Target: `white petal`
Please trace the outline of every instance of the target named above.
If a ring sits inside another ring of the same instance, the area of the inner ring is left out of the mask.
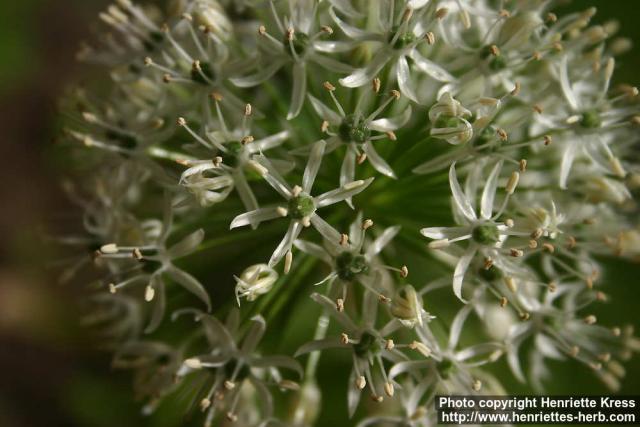
[[[416,65],[419,69],[428,75],[436,80],[443,82],[452,82],[456,80],[452,75],[443,68],[431,61],[427,59],[423,56],[415,49],[413,49],[410,54]]]
[[[208,312],[211,310],[211,304],[209,296],[207,292],[200,282],[195,277],[184,271],[173,266],[171,266],[164,271],[176,282],[188,291],[195,295],[206,304]]]
[[[236,216],[233,220],[230,225],[230,229],[232,229],[252,224],[257,224],[261,222],[273,219],[280,217],[276,207],[268,207],[259,209]]]
[[[563,94],[567,101],[570,105],[574,112],[575,111],[579,110],[580,106],[578,100],[569,80],[568,71],[568,56],[566,53],[562,58],[559,68],[560,68],[559,73],[560,83]]]
[[[185,237],[179,242],[175,244],[168,249],[168,254],[171,259],[176,259],[186,255],[190,253],[196,249],[204,239],[205,234],[203,229],[199,229]]]
[[[295,63],[293,67],[293,88],[290,108],[287,116],[287,120],[290,120],[296,117],[301,111],[306,93],[307,78],[306,73],[306,69],[304,63],[300,62],[301,63]]]
[[[334,204],[358,194],[368,187],[375,178],[368,178],[367,180],[355,181],[348,183],[337,189],[325,193],[315,198],[317,208],[320,208]]]
[[[417,96],[413,87],[408,63],[405,56],[401,56],[398,60],[397,65],[397,78],[399,87],[402,94],[406,96],[411,100],[418,103]]]
[[[382,132],[393,131],[398,129],[405,125],[410,119],[412,114],[412,109],[409,105],[402,114],[394,117],[388,118],[383,118],[372,121],[369,125],[370,129]]]
[[[269,267],[273,267],[279,263],[280,261],[291,248],[294,240],[296,240],[302,229],[302,224],[298,221],[291,221],[288,229],[285,235],[278,246],[274,251],[268,263]]]
[[[334,59],[329,56],[327,56],[320,54],[316,53],[307,57],[308,61],[314,62],[326,69],[326,70],[338,73],[351,73],[354,69],[352,66],[341,62]]]
[[[304,172],[302,186],[303,191],[309,194],[311,191],[314,182],[321,164],[326,144],[325,140],[320,140],[313,144],[311,152]]]
[[[460,258],[457,264],[454,272],[453,281],[453,289],[454,293],[462,302],[467,303],[462,296],[462,288],[465,275],[468,268],[476,252],[475,247],[468,249],[466,253]]]
[[[248,145],[252,153],[258,152],[265,151],[278,146],[288,139],[290,135],[290,131],[283,131],[273,135],[253,141],[252,143]]]
[[[567,186],[568,177],[570,173],[575,157],[578,145],[579,142],[572,140],[567,141],[567,145],[563,154],[560,171],[560,175],[559,186],[566,190]]]
[[[305,253],[321,260],[330,265],[332,264],[332,260],[328,253],[320,245],[304,240],[298,239],[294,241],[294,246],[300,250]]]
[[[352,18],[362,18],[363,15],[355,9],[353,7],[350,0],[328,0],[332,5],[341,12],[348,16]]]
[[[349,182],[354,181],[355,177],[355,172],[356,154],[354,149],[349,145],[346,150],[345,156],[342,163],[341,167],[340,176],[340,185],[343,186]],[[351,198],[347,198],[346,201],[349,206],[353,209],[354,207]]]
[[[369,161],[376,170],[381,173],[391,178],[395,179],[397,178],[393,170],[389,164],[379,155],[373,146],[370,142],[366,142],[363,146],[363,150],[366,154]]]
[[[313,47],[316,51],[328,53],[335,53],[346,52],[351,50],[355,48],[358,44],[352,42],[338,41],[316,41],[313,43]]]
[[[391,241],[398,233],[401,227],[399,226],[393,226],[385,229],[383,233],[367,247],[366,254],[366,258],[370,259],[378,254],[382,251],[384,247],[388,245]]]
[[[454,200],[456,205],[468,220],[473,221],[477,219],[477,217],[472,205],[462,190],[458,181],[455,169],[455,162],[453,162],[449,170],[449,180],[450,186]]]
[[[340,241],[341,235],[340,233],[336,231],[333,227],[323,220],[321,217],[314,213],[311,217],[311,222],[315,229],[321,234],[323,238],[331,242],[336,243]]]
[[[497,187],[498,178],[503,164],[503,160],[500,160],[494,167],[486,182],[481,198],[481,214],[482,218],[487,219],[491,218],[494,202],[495,195]]]
[[[421,234],[425,237],[438,240],[443,239],[450,239],[461,236],[469,232],[469,227],[428,227],[420,230]]]
[[[457,347],[462,329],[465,321],[468,316],[471,312],[472,306],[468,305],[458,311],[451,325],[449,333],[448,349],[451,350],[455,349]]]
[[[332,8],[330,8],[329,13],[331,17],[336,24],[349,38],[354,39],[358,39],[366,37],[369,34],[360,29],[349,24],[341,19],[337,16]],[[346,1],[341,1],[341,3],[344,2],[346,3]]]
[[[258,315],[251,318],[252,322],[250,328],[245,337],[242,344],[241,350],[240,350],[243,355],[248,356],[252,355],[253,352],[262,338],[266,329],[266,323],[263,317]]]
[[[308,96],[312,106],[318,115],[323,119],[328,121],[333,124],[338,124],[342,122],[342,118],[339,114],[334,111],[321,101],[310,94]]]
[[[376,55],[366,67],[358,69],[348,76],[339,80],[340,84],[346,87],[360,87],[371,83],[380,71],[393,56],[393,52],[385,49],[379,51]]]
[[[260,209],[256,198],[248,183],[246,178],[243,172],[239,171],[234,171],[234,181],[236,185],[236,190],[245,208],[249,212],[254,211]],[[250,224],[255,228],[260,223],[256,223],[258,222]]]
[[[252,87],[257,85],[271,78],[283,65],[283,61],[276,61],[272,63],[272,64],[260,69],[259,71],[252,75],[244,77],[231,78],[229,79],[235,86],[243,88]]]

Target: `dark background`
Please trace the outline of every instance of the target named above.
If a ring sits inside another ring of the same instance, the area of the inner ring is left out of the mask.
[[[132,398],[129,373],[110,371],[108,355],[94,350],[90,336],[77,325],[77,292],[71,287],[57,285],[51,271],[43,266],[56,256],[45,243],[46,237],[41,224],[69,214],[73,208],[66,202],[59,188],[60,168],[64,169],[64,162],[51,162],[51,145],[55,142],[57,120],[56,101],[68,85],[87,74],[73,59],[80,41],[90,35],[89,29],[97,19],[97,13],[107,2],[100,0],[2,0],[0,4],[0,209],[0,377],[0,427],[68,426],[98,427],[105,426],[175,426],[184,424],[180,414],[165,410],[150,419],[139,415],[139,406]],[[598,315],[600,320],[614,324],[626,319],[638,325],[638,267],[619,261],[609,261],[605,279],[617,285],[610,288],[613,302]],[[639,2],[627,0],[577,0],[562,10],[581,9],[594,5],[599,8],[596,23],[615,18],[622,24],[620,33],[640,43]],[[606,392],[585,368],[564,365],[555,370],[555,381],[549,385],[549,392],[560,394],[600,394]],[[637,71],[640,65],[640,56],[637,48],[618,60],[617,82],[638,84]],[[621,394],[640,394],[640,357],[631,360]],[[319,425],[344,425],[344,411],[324,411]],[[340,369],[338,360],[328,358],[324,370]],[[531,391],[515,383],[506,385],[523,394]],[[326,377],[340,383],[341,391],[345,377],[333,374]],[[331,407],[332,397],[325,397],[325,408]],[[344,393],[335,393],[335,399],[343,400]]]

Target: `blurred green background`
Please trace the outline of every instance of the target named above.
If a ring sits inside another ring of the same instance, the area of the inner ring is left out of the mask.
[[[48,159],[50,146],[55,140],[56,102],[67,85],[86,76],[83,69],[74,62],[74,54],[81,40],[90,36],[90,28],[98,13],[108,2],[101,0],[2,0],[0,4],[0,121],[2,127],[0,153],[3,165],[0,169],[0,199],[3,203],[0,218],[0,427],[48,427],[175,426],[195,424],[183,419],[182,413],[166,408],[150,418],[140,415],[140,405],[132,400],[130,372],[111,372],[109,355],[95,350],[91,335],[78,326],[77,292],[71,287],[60,287],[45,264],[60,255],[48,251],[40,225],[67,215],[71,209],[59,190],[56,170]],[[640,267],[616,260],[608,260],[605,281],[612,283],[607,289],[612,301],[596,313],[603,323],[614,324],[630,321],[639,329],[638,306]],[[337,390],[326,397],[319,425],[345,426],[346,367],[337,354],[327,353],[321,362],[321,388]],[[623,0],[577,0],[560,9],[558,13],[595,6],[599,11],[595,22],[603,22],[615,18],[621,23],[621,33],[640,44],[639,1]],[[585,368],[572,364],[557,366],[549,392],[555,394],[601,394],[606,391]],[[636,47],[618,60],[617,82],[638,83],[637,71],[640,67],[640,49]],[[640,394],[640,357],[636,357],[627,365],[628,373],[620,394]],[[530,390],[514,381],[505,381],[505,385],[516,393],[527,394]],[[503,370],[502,378],[511,378],[504,365],[496,366],[496,372]],[[289,314],[294,317],[303,314],[306,306]]]

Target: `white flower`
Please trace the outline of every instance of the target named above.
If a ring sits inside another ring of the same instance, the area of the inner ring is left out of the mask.
[[[449,181],[453,197],[454,216],[458,225],[454,227],[438,227],[424,228],[420,231],[424,236],[435,240],[428,245],[433,248],[445,248],[453,243],[466,240],[470,242],[464,253],[459,259],[455,268],[453,279],[453,290],[456,296],[463,301],[462,292],[462,285],[467,271],[477,252],[483,253],[485,257],[500,262],[502,257],[500,249],[510,234],[508,224],[496,221],[502,214],[512,193],[507,187],[507,194],[499,211],[493,214],[499,176],[502,166],[502,160],[493,167],[484,187],[480,201],[480,217],[476,213],[473,201],[462,189],[457,179],[454,162],[451,166],[449,172]]]
[[[305,170],[301,186],[290,187],[265,156],[259,156],[258,160],[265,169],[263,175],[264,179],[285,199],[286,205],[254,210],[237,216],[233,220],[230,225],[231,229],[282,217],[290,218],[290,225],[284,237],[274,252],[268,263],[270,267],[274,266],[291,251],[291,247],[304,227],[312,225],[325,239],[335,242],[339,242],[341,238],[340,234],[317,214],[316,210],[342,201],[363,191],[374,180],[372,178],[347,183],[338,188],[314,197],[310,194],[324,154],[326,143],[322,139],[314,144]],[[290,266],[290,258],[285,267],[286,272]]]

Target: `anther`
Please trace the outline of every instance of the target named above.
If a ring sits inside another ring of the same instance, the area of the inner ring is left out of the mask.
[[[298,197],[302,191],[302,189],[299,185],[295,185],[292,190],[292,192],[291,192],[293,197]]]
[[[283,270],[284,274],[288,274],[291,268],[293,257],[291,250],[290,250],[286,253],[285,257],[285,261]]]
[[[448,13],[448,9],[446,8],[440,8],[436,10],[435,15],[437,19],[442,20]]]
[[[575,237],[569,235],[568,237],[567,235],[567,247],[568,249],[572,249],[576,247],[577,243]]]
[[[502,296],[500,299],[500,306],[504,308],[508,303],[508,299],[506,297]]]
[[[520,257],[524,256],[524,252],[522,250],[515,248],[511,248],[510,251],[510,255],[513,257]]]
[[[525,172],[527,168],[527,160],[525,159],[521,159],[519,162],[519,168],[520,172]]]
[[[379,395],[374,395],[374,393],[371,397],[372,400],[377,403],[381,403],[384,399],[383,396]]]
[[[438,240],[434,240],[428,243],[428,247],[431,249],[441,249],[449,246],[450,243],[448,239],[440,239]]]
[[[389,94],[397,100],[400,99],[401,94],[400,93],[398,90],[392,90]]]
[[[597,319],[595,315],[589,315],[584,318],[584,322],[589,325],[592,325],[596,323],[597,321]]]
[[[522,321],[528,321],[530,318],[530,313],[526,312],[522,312],[521,314],[520,312],[520,317]]]
[[[557,286],[556,282],[552,281],[547,285],[548,291],[552,293],[556,292],[557,288]]]
[[[250,104],[246,104],[245,107],[244,115],[246,116],[250,116],[252,113],[252,105]]]
[[[155,295],[155,291],[153,287],[149,285],[149,286],[146,287],[145,292],[144,298],[146,302],[148,302],[152,301]]]
[[[542,107],[538,104],[534,104],[532,108],[536,113],[541,114],[543,113],[543,111]]]
[[[508,136],[507,132],[503,129],[499,128],[496,132],[498,135],[501,141],[506,141],[508,140]]]
[[[336,301],[336,310],[339,312],[343,312],[344,310],[344,301],[342,298],[338,298]]]
[[[572,357],[576,358],[580,351],[580,348],[577,346],[572,346],[570,349],[569,353]]]
[[[216,91],[213,91],[212,93],[211,91],[210,98],[213,100],[217,102],[219,102],[223,100],[223,95]]]
[[[549,253],[553,253],[555,252],[555,248],[552,244],[548,243],[544,243],[543,246],[543,250],[547,251]]]
[[[495,56],[499,56],[500,55],[500,51],[498,47],[495,45],[491,45],[489,48],[490,53]]]
[[[543,234],[543,230],[540,228],[535,229],[530,235],[531,238],[536,240],[540,238]]]
[[[366,230],[374,225],[373,221],[371,219],[367,219],[363,221],[362,228],[364,230]]]
[[[343,233],[340,237],[339,243],[341,246],[345,246],[347,245],[349,240],[348,235]]]
[[[520,176],[518,172],[514,171],[511,175],[508,181],[505,189],[506,189],[507,194],[511,195],[512,194],[513,194],[518,184]]]
[[[429,45],[433,45],[435,42],[435,36],[433,32],[430,31],[426,33],[424,37]]]
[[[328,121],[324,120],[321,125],[321,132],[326,133],[328,131],[330,124]]]
[[[240,142],[241,142],[242,145],[245,145],[254,141],[254,137],[250,135],[243,137]]]
[[[336,87],[334,85],[327,81],[326,80],[323,84],[323,87],[327,90],[331,92],[335,91],[336,89]]]
[[[621,329],[618,327],[613,327],[611,330],[613,335],[616,337],[619,337],[621,334]]]
[[[186,366],[191,369],[201,369],[202,365],[201,361],[197,358],[188,358],[183,362],[185,366]]]
[[[359,376],[356,380],[356,387],[361,390],[365,388],[366,386],[366,380],[364,376]]]
[[[237,415],[231,412],[227,412],[226,414],[226,418],[231,422],[236,422],[238,418]]]
[[[185,127],[187,123],[186,121],[183,117],[179,117],[177,120],[177,125],[183,127],[184,125]]]
[[[548,23],[553,23],[557,22],[557,18],[558,19],[556,14],[550,12],[546,15],[545,20]]]
[[[381,80],[377,77],[373,79],[372,84],[373,91],[376,93],[379,93],[381,86]]]
[[[513,228],[515,224],[513,219],[509,218],[508,217],[505,221],[505,225],[509,228]]]
[[[139,248],[134,248],[132,252],[132,257],[138,261],[142,261],[143,260],[143,256]]]
[[[512,293],[516,293],[518,289],[517,285],[514,278],[508,276],[504,278],[504,282],[507,287]]]
[[[403,265],[400,270],[400,274],[402,278],[406,278],[407,277],[409,273],[408,269],[406,265]]]
[[[258,31],[259,34],[261,35],[265,35],[267,30],[266,31],[266,27],[262,25],[260,25]]]
[[[234,382],[228,380],[224,381],[224,385],[223,383],[225,389],[230,390],[234,389],[236,385]]]
[[[357,164],[360,165],[364,163],[367,158],[367,155],[364,153],[362,153],[358,155],[356,159]]]
[[[349,344],[349,338],[347,334],[346,333],[342,333],[340,339],[342,344],[346,345]]]
[[[520,92],[521,88],[521,84],[519,82],[515,82],[515,86],[513,90],[510,92],[512,96],[517,96]]]
[[[282,217],[286,217],[288,214],[288,210],[285,208],[280,206],[276,208],[276,212]]]
[[[388,138],[392,141],[397,141],[397,137],[395,133],[392,131],[387,131],[385,132]]]
[[[295,32],[293,28],[289,28],[286,33],[286,36],[288,41],[292,41],[294,37],[294,34]]]
[[[395,347],[395,343],[394,343],[393,339],[387,339],[385,342],[385,347],[383,347],[387,350],[391,350]]]
[[[426,345],[422,343],[417,341],[413,341],[413,342],[409,344],[409,348],[417,351],[426,357],[430,357],[431,355],[431,351]]]
[[[532,239],[528,241],[528,247],[531,249],[536,249],[538,246],[538,244],[536,240]]]
[[[333,32],[333,28],[329,26],[324,25],[321,27],[321,31],[329,35],[332,35],[334,31]]]
[[[113,283],[111,283],[108,285],[109,291],[111,294],[115,294],[117,291],[116,285]]]
[[[393,397],[394,393],[394,387],[392,383],[388,382],[384,385],[385,394],[386,393],[388,397]]]
[[[477,392],[478,391],[480,390],[482,386],[482,382],[479,379],[475,379],[472,384],[472,389]]]
[[[114,243],[104,244],[100,249],[100,252],[104,254],[114,254],[118,252],[118,246]]]
[[[200,407],[201,411],[205,411],[211,406],[211,402],[210,399],[206,398],[203,398],[200,402]]]

